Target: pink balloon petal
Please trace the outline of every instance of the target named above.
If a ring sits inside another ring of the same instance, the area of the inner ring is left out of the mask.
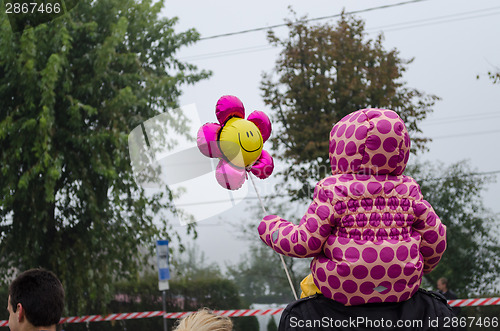
[[[267,140],[270,136],[272,129],[271,123],[269,118],[264,112],[255,110],[257,111],[253,111],[248,117],[248,120],[254,123],[259,129],[262,135],[263,141],[263,142],[267,141]]]
[[[218,101],[216,107],[216,116],[220,124],[224,124],[229,118],[234,117],[245,118],[245,112],[243,104],[237,97],[229,95],[221,97]]]
[[[221,125],[214,123],[205,123],[199,130],[197,136],[197,143],[198,147],[202,154],[208,157],[215,158],[222,157],[222,153],[217,142],[219,130],[221,129]]]
[[[272,173],[274,168],[274,164],[273,159],[270,154],[266,151],[262,150],[261,156],[259,158],[254,164],[251,169],[251,172],[256,176],[261,179],[265,179],[269,177]]]
[[[243,184],[246,176],[245,169],[241,168],[236,168],[232,166],[224,160],[220,160],[217,166],[216,170],[216,174],[215,174],[217,182],[223,187],[230,190],[236,190],[240,188]]]

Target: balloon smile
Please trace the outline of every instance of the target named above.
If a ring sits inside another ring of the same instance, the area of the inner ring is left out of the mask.
[[[240,146],[243,150],[249,153],[251,153],[257,151],[263,147],[262,142],[261,140],[260,143],[258,147],[252,150],[249,150],[244,147],[241,141],[240,133],[238,133],[238,138]]]
[[[274,168],[273,160],[269,153],[263,150],[263,144],[269,138],[272,128],[268,116],[259,111],[254,111],[245,120],[245,112],[242,102],[235,96],[226,95],[220,98],[217,102],[215,115],[220,123],[206,123],[199,130],[197,136],[198,148],[203,155],[213,158],[219,158],[220,160],[215,171],[216,180],[222,187],[231,190],[236,190],[240,188],[248,177],[246,172],[250,172],[261,179],[269,178]]]

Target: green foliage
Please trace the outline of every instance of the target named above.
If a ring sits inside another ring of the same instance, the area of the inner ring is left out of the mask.
[[[204,278],[199,277],[195,280],[178,279],[170,281],[170,288],[166,293],[166,306],[167,312],[194,311],[204,307],[215,310],[246,308],[241,302],[237,288],[233,282],[218,275],[210,274],[209,270],[203,270]],[[152,311],[163,310],[162,292],[158,291],[158,275],[151,273],[135,280],[119,282],[115,287],[115,295],[107,309],[115,313]],[[98,322],[89,324],[88,329],[95,331],[114,330],[163,330],[163,321],[161,317],[150,318],[113,322]],[[234,329],[238,331],[255,330],[259,327],[255,317],[233,318]],[[64,326],[64,329],[70,331],[87,330],[87,324],[69,324]],[[168,330],[173,330],[176,320],[168,319]]]
[[[265,103],[275,112],[271,115],[276,125],[272,146],[278,158],[286,162],[287,168],[281,174],[292,201],[310,198],[315,183],[329,174],[331,170],[328,159],[329,133],[334,124],[344,116],[358,109],[372,107],[393,109],[403,118],[412,138],[413,153],[425,150],[426,138],[422,137],[419,124],[432,110],[433,105],[439,98],[408,87],[402,78],[411,60],[400,59],[397,50],[384,50],[382,35],[373,40],[366,39],[363,21],[343,14],[335,26],[327,24],[311,25],[300,19],[288,20],[289,35],[281,40],[271,31],[268,36],[270,43],[282,49],[273,73],[264,74],[261,86]],[[429,167],[420,165],[413,169],[414,176],[422,184],[422,191],[448,228],[448,248],[438,268],[425,278],[432,286],[439,276],[447,276],[458,294],[465,296],[493,291],[500,274],[498,221],[483,206],[481,194],[489,178],[474,175],[467,164],[462,162],[447,168],[441,166]],[[433,181],[427,179],[446,176],[445,180]],[[277,206],[288,208],[287,202]],[[495,74],[489,74],[494,80]]]
[[[242,262],[236,265],[228,267],[228,275],[235,280],[240,292],[247,303],[288,303],[294,300],[293,294],[278,254],[263,244],[250,245],[250,252],[242,257]],[[297,259],[284,257],[285,263],[288,269],[297,294],[300,295],[300,281],[310,272],[308,267],[310,259]]]
[[[171,302],[175,302],[175,298],[182,298],[182,301],[177,306],[173,305],[173,310],[178,309],[182,311],[195,311],[203,307],[207,307],[213,310],[220,310],[241,309],[248,308],[248,305],[244,304],[241,299],[235,282],[210,273],[208,269],[203,272],[204,278],[199,278],[196,280],[187,280],[183,279],[172,282],[172,290],[168,292]],[[258,329],[258,323],[256,317],[238,317],[233,319],[234,331],[254,330]]]
[[[450,288],[461,298],[467,298],[476,295],[488,295],[497,290],[500,271],[500,251],[499,236],[500,220],[484,207],[481,195],[486,185],[494,180],[491,176],[475,175],[473,170],[467,162],[463,161],[446,167],[441,164],[418,164],[411,167],[407,170],[420,184],[425,199],[431,204],[442,221],[447,227],[447,248],[442,259],[434,271],[425,276],[431,286],[435,286],[438,278],[443,277],[448,278]]]
[[[278,328],[276,322],[273,317],[271,317],[267,325],[267,331],[278,331]]]
[[[498,84],[496,83],[500,82],[500,68],[499,70],[498,67],[496,72],[489,72],[488,74],[489,78],[493,81],[494,84]]]
[[[5,301],[5,305],[7,303],[8,293],[8,287],[6,286],[1,286],[0,289],[0,298],[1,298]],[[7,310],[8,309],[4,309],[0,311],[0,320],[8,320],[9,318],[9,314]]]
[[[489,71],[487,74],[488,78],[494,83],[492,84],[498,84],[500,81],[500,68],[498,67],[494,67],[496,68],[492,71]],[[482,76],[478,74],[475,78],[480,79],[481,77]]]
[[[162,301],[162,293],[158,289],[158,278],[157,274],[150,273],[142,277],[134,279],[130,281],[122,281],[115,284],[114,289],[115,294],[108,306],[109,311],[115,313],[121,313],[151,311],[163,310]],[[68,324],[64,325],[64,330],[73,331],[82,330],[80,331],[90,330],[94,331],[117,330],[163,330],[163,321],[161,317],[155,317],[149,318],[133,320],[108,322],[98,322],[86,324]],[[169,328],[172,329],[174,321],[169,319]],[[172,306],[169,302],[167,307]]]
[[[17,270],[40,266],[54,271],[61,279],[66,290],[68,314],[102,313],[111,297],[111,285],[115,279],[133,278],[145,263],[137,248],[144,246],[153,249],[154,239],[177,236],[162,215],[162,211],[173,211],[167,194],[148,195],[134,183],[127,146],[128,135],[132,129],[144,121],[168,109],[176,108],[182,85],[196,83],[210,74],[175,58],[177,50],[196,41],[200,36],[193,29],[177,34],[174,29],[177,19],[159,18],[163,1],[86,0],[80,2],[69,14],[21,33],[13,33],[6,15],[0,13],[0,141],[0,271],[5,280]],[[171,120],[166,131],[182,133],[185,120],[182,115],[168,112]]]
[[[239,283],[240,279],[229,279],[223,275],[218,265],[209,261],[203,251],[199,250],[198,246],[188,244],[184,252],[174,259],[171,271],[173,281],[171,283],[172,291],[168,294],[174,296],[169,299],[178,304],[170,309],[177,311],[195,311],[201,308],[206,307],[213,310],[240,309],[248,308],[252,302],[246,302],[241,294],[244,287]],[[258,320],[254,317],[238,317],[233,319],[234,330],[247,331],[258,330]],[[182,298],[181,302],[176,299]]]
[[[492,325],[492,321],[500,321],[500,306],[496,305],[494,306],[468,307],[464,307],[461,312],[461,316],[467,317],[468,321],[467,330],[470,331],[483,331],[487,329],[494,329],[495,324]],[[492,295],[492,297],[499,297],[498,292],[496,295]],[[498,323],[495,325],[498,326]]]
[[[298,181],[302,187],[298,190],[288,187],[292,195],[299,199],[313,196],[311,186],[331,172],[328,158],[329,134],[334,124],[346,115],[359,109],[371,107],[392,109],[400,114],[412,136],[414,150],[423,150],[427,139],[417,135],[421,132],[418,122],[425,119],[438,97],[407,87],[401,77],[411,61],[401,60],[396,50],[385,51],[382,44],[384,38],[380,35],[374,40],[367,40],[362,20],[343,14],[335,27],[327,23],[320,25],[309,25],[298,19],[288,21],[289,33],[287,38],[281,40],[271,31],[268,36],[270,43],[283,49],[278,59],[273,73],[264,74],[261,86],[265,103],[273,110],[272,118],[277,125],[273,135],[273,148],[280,159],[285,160],[290,165],[282,175],[286,181]]]
[[[177,297],[182,297],[183,301],[177,304],[174,309],[189,311],[196,310],[203,307],[207,307],[214,310],[231,309],[239,308],[240,302],[237,287],[232,281],[211,275],[207,273],[204,278],[192,281],[186,280],[181,280],[172,282],[172,291],[168,291],[171,301]]]
[[[181,279],[185,281],[195,281],[206,278],[207,274],[216,278],[223,278],[223,277],[218,264],[207,262],[209,261],[205,254],[197,245],[188,243],[183,252],[172,256],[171,263],[171,277],[174,279]]]
[[[34,27],[52,20],[65,14],[73,8],[79,0],[53,0],[49,1],[45,0],[16,1],[12,0],[6,0],[4,1],[7,14],[12,30],[18,33],[26,29]]]

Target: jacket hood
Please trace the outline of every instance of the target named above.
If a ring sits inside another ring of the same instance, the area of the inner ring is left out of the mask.
[[[329,156],[333,174],[343,174],[348,173],[401,175],[406,167],[410,152],[410,138],[406,126],[395,111],[384,109],[363,109],[351,113],[335,124],[331,131],[330,136]]]

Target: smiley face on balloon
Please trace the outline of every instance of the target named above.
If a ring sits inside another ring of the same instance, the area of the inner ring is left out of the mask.
[[[216,169],[216,178],[219,184],[225,188],[232,190],[239,189],[244,183],[246,176],[246,171],[250,171],[259,178],[264,179],[270,176],[274,168],[273,158],[263,148],[263,144],[269,137],[272,129],[270,121],[267,115],[260,111],[254,111],[245,120],[245,111],[242,103],[236,96],[223,96],[218,101],[216,107],[216,117],[220,123],[207,123],[199,129],[197,137],[198,148],[206,156],[220,159]]]

